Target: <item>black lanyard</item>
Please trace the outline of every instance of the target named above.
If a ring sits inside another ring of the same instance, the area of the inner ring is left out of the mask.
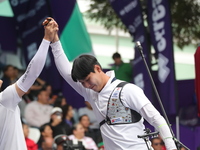
[[[116,79],[116,77],[114,77],[111,82],[111,83],[115,81]]]

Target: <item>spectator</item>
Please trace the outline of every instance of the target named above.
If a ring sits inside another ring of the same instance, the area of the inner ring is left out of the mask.
[[[86,107],[79,108],[78,113],[78,115],[79,117],[86,114],[89,118],[90,120],[90,128],[95,130],[99,130],[99,123],[98,123],[94,113],[90,104],[88,101],[85,101]]]
[[[39,147],[39,150],[51,150],[52,148],[52,146],[54,142],[52,130],[49,124],[48,123],[43,125],[40,127],[41,136],[40,139],[38,143]]]
[[[63,115],[62,120],[71,127],[72,127],[75,122],[73,118],[73,107],[71,105],[67,104],[62,107]]]
[[[85,136],[91,137],[95,142],[97,145],[97,139],[93,130],[89,127],[90,123],[89,117],[87,115],[83,115],[79,117],[79,122],[83,127],[85,131]]]
[[[49,105],[48,102],[49,97],[45,89],[41,89],[38,94],[37,99],[38,97],[37,101],[33,101],[28,104],[25,109],[25,119],[30,126],[38,127],[38,128],[42,125],[49,122],[50,121],[50,117],[52,109],[52,106]]]
[[[115,73],[115,77],[118,79],[123,80],[128,82],[132,82],[133,72],[132,65],[129,63],[124,63],[121,58],[121,55],[117,52],[115,53],[114,53],[112,57],[114,61],[114,65],[112,67],[112,71],[113,69]]]
[[[63,106],[67,104],[66,99],[64,96],[60,96],[60,94],[56,99],[54,105],[54,107],[58,107],[62,108]]]
[[[29,126],[27,124],[23,123],[22,122],[23,131],[25,139],[26,144],[27,146],[27,150],[38,150],[38,145],[32,140],[28,138],[29,132]]]
[[[78,111],[78,113],[79,117],[83,115],[87,115],[89,118],[90,122],[89,126],[91,130],[92,129],[94,133],[94,139],[96,143],[98,143],[102,141],[100,137],[101,137],[101,133],[99,128],[99,124],[97,120],[90,104],[88,101],[85,101],[86,107],[80,108]]]
[[[47,85],[47,88],[45,85],[46,82],[42,80],[39,78],[36,79],[37,82],[34,83],[34,85],[32,85],[30,89],[24,94],[22,98],[23,100],[19,103],[20,113],[22,118],[25,118],[24,113],[25,113],[25,109],[28,103],[33,102],[31,101],[37,100],[37,94],[36,94],[40,89],[45,88],[46,88],[48,95],[49,94],[50,96],[49,91],[51,91],[51,87],[50,89]],[[40,84],[42,85],[35,84],[38,82],[42,83]]]
[[[79,123],[77,124],[75,124],[72,129],[73,135],[68,136],[69,139],[71,140],[78,141],[82,141],[83,144],[86,149],[98,150],[98,149],[93,139],[89,137],[85,136],[84,131],[85,133],[83,126]]]
[[[154,150],[165,150],[164,144],[161,138],[157,137],[153,138],[152,137],[151,142],[152,146]]]
[[[60,107],[54,107],[52,110],[51,115],[51,119],[50,123],[53,133],[53,137],[54,137],[58,135],[63,134],[67,135],[71,134],[71,127],[62,120],[62,115],[63,117],[62,110]]]

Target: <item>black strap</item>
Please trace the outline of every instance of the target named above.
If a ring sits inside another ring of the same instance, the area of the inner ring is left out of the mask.
[[[107,116],[107,118],[103,120],[99,123],[100,127],[105,123],[108,122],[106,123],[110,124],[110,120]],[[124,85],[128,83],[129,82],[120,82],[115,88],[119,87],[123,87]],[[111,83],[117,79],[114,77],[111,82]],[[111,96],[113,92],[112,92],[110,96],[111,98]],[[114,90],[113,89],[113,91],[114,91]],[[109,99],[110,101],[110,98]]]
[[[116,79],[116,77],[114,77],[111,82],[111,83],[115,81]]]
[[[106,124],[107,119],[102,120],[99,124],[100,126],[101,127],[105,122]],[[111,82],[111,83],[115,81],[116,79],[116,77],[114,77]],[[119,84],[118,83],[118,85],[119,85]]]
[[[134,110],[130,109],[131,110],[132,122],[130,123],[135,123],[139,121],[140,119],[141,121],[141,117],[142,118],[140,114]],[[106,119],[103,120],[99,123],[100,127],[105,123],[108,123],[106,124],[111,125],[111,123],[110,119],[106,114]],[[118,84],[115,88],[119,87],[123,87],[124,85],[128,83],[129,82],[122,82]],[[121,103],[123,104],[121,100],[120,98]],[[113,92],[112,92],[110,96],[111,96]],[[123,122],[122,124],[124,124]],[[110,98],[109,99],[110,101]]]
[[[105,123],[106,123],[106,120],[105,119],[103,120],[99,123],[100,127]]]

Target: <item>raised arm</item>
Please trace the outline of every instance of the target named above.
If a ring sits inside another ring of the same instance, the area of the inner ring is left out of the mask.
[[[43,68],[45,63],[48,50],[50,43],[54,38],[58,30],[58,26],[56,22],[53,20],[49,22],[48,25],[44,27],[45,30],[44,37],[41,43],[37,52],[30,62],[25,72],[19,79],[15,85],[18,95],[21,97],[27,92],[37,78],[41,72]],[[46,21],[45,19],[44,23]]]
[[[56,34],[54,40],[53,40],[51,45],[52,51],[54,58],[56,66],[58,70],[61,75],[65,80],[66,81],[81,95],[84,96],[86,90],[79,82],[75,82],[72,80],[71,73],[72,67],[69,61],[64,52],[60,41],[59,40],[58,34]]]

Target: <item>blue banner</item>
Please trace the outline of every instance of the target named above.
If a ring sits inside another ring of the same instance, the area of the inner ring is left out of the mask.
[[[14,26],[15,21],[14,18],[10,17],[6,17],[0,16],[0,26],[1,24],[0,33],[0,51],[4,51],[9,52],[16,54],[17,46],[17,33],[15,29],[15,24]]]
[[[135,42],[140,41],[141,44],[143,48],[143,52],[148,65],[150,66],[150,58],[149,60],[150,52],[148,44],[149,46],[146,36],[146,31],[143,22],[142,12],[140,2],[139,0],[110,0],[111,5],[122,21],[128,29]],[[152,87],[151,82],[149,78],[149,76],[143,61],[139,51],[135,50],[135,56],[133,62],[133,70],[134,80],[133,80],[136,85],[140,87],[144,90],[144,92],[149,99],[152,100]]]
[[[44,34],[44,30],[42,24],[42,22],[47,18],[45,17],[51,16],[51,11],[50,4],[45,0],[29,0],[23,1],[9,0],[14,16],[15,23],[14,21],[16,31],[18,36],[16,37],[22,41],[18,44],[21,44],[19,48],[22,48],[22,52],[24,56],[25,59],[27,65],[35,54],[43,38]],[[45,66],[40,76],[40,78],[44,79],[46,82],[52,85],[54,90],[58,90],[55,88],[59,88],[61,83],[60,76],[55,66],[52,54],[49,53],[46,61]],[[51,79],[53,78],[57,78],[57,82],[53,82],[55,81]]]
[[[174,61],[173,46],[172,37],[171,18],[170,13],[169,4],[168,0],[148,0],[148,21],[150,33],[151,41],[154,48],[155,49],[158,63],[158,79],[157,88],[165,109],[168,114],[175,114],[176,112],[176,105],[175,84],[175,80]]]

